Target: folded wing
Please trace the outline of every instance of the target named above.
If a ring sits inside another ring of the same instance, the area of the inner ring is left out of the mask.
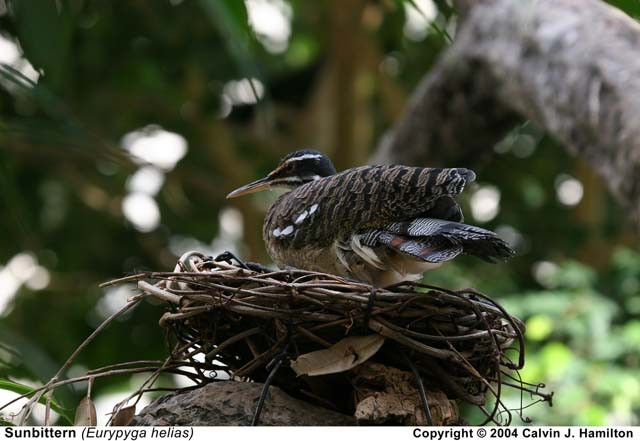
[[[514,253],[507,243],[495,233],[485,229],[450,220],[429,218],[419,218],[409,221],[391,223],[380,229],[367,231],[361,235],[361,242],[368,247],[375,248],[383,246],[430,263],[440,263],[450,260],[463,253],[473,255],[491,263],[511,257]]]

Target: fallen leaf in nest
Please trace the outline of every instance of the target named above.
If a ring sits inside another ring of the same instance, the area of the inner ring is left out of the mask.
[[[301,355],[295,360],[291,362],[291,366],[298,376],[302,375],[315,376],[337,373],[346,371],[364,362],[373,356],[380,348],[386,339],[382,336],[375,334],[376,335],[348,337],[341,340],[329,348],[308,353]]]
[[[96,426],[97,422],[97,418],[96,411],[95,407],[90,397],[85,396],[81,401],[78,406],[76,410],[75,418],[74,423],[75,426]]]
[[[135,415],[135,411],[136,409],[135,405],[125,407],[121,408],[115,415],[113,421],[113,426],[127,426],[132,420]]]

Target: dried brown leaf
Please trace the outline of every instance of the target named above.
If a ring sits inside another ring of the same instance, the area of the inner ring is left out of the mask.
[[[345,338],[327,349],[316,351],[301,355],[295,360],[291,362],[292,369],[299,375],[317,376],[347,371],[371,358],[380,348],[386,339],[382,336],[375,334],[376,335],[349,337]]]
[[[76,411],[74,423],[75,426],[95,426],[97,423],[97,418],[95,406],[93,402],[90,397],[87,396],[82,399],[77,408]]]
[[[127,426],[132,420],[135,415],[136,407],[135,405],[130,405],[132,406],[123,407],[115,414],[112,425],[115,426]]]

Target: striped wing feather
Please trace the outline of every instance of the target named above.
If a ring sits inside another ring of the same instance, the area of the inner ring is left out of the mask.
[[[441,169],[398,166],[366,166],[353,169],[301,186],[282,196],[272,207],[265,220],[264,237],[268,243],[273,230],[284,231],[290,224],[294,230],[285,237],[279,236],[278,245],[299,248],[307,246],[328,246],[336,240],[346,239],[356,232],[382,228],[387,224],[409,220],[430,215],[431,209],[436,211],[435,217],[462,221],[462,214],[453,197],[462,191],[467,183],[476,179],[473,171],[462,168]],[[304,221],[298,225],[293,222],[306,211],[310,214],[310,206],[314,211],[313,215],[304,216]]]
[[[450,260],[462,253],[474,255],[488,262],[493,262],[513,256],[513,252],[506,242],[501,239],[493,232],[482,228],[448,220],[425,218],[419,218],[409,221],[392,223],[379,230],[365,233],[369,245],[374,247],[376,242],[423,260],[427,262],[435,263]]]

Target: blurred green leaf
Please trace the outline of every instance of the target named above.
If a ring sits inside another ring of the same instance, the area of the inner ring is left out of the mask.
[[[541,351],[541,359],[543,366],[544,377],[551,379],[557,378],[563,375],[568,368],[575,357],[571,350],[564,344],[557,342],[552,342],[544,346]]]
[[[591,286],[594,282],[596,278],[596,274],[592,269],[585,265],[575,261],[568,261],[560,265],[558,269],[551,278],[553,286],[560,288],[571,289],[585,288]]]
[[[636,18],[640,18],[640,1],[636,0],[607,0],[611,5],[615,6],[623,11],[629,15]]]
[[[0,341],[6,346],[12,348],[14,353],[19,355],[22,369],[35,377],[43,384],[53,377],[59,368],[58,364],[53,361],[51,357],[26,338],[10,330],[0,322]],[[54,390],[54,397],[69,408],[74,399],[70,386],[63,386]]]
[[[640,275],[640,253],[631,249],[624,247],[618,247],[614,252],[612,256],[612,262],[616,269],[623,271],[626,273],[631,273],[636,275]]]
[[[10,5],[15,15],[20,42],[27,58],[36,69],[43,69],[45,76],[45,80],[51,85],[57,88],[61,86],[64,78],[71,38],[71,23],[66,6],[66,2],[27,0],[12,0]]]
[[[607,413],[606,409],[602,406],[598,404],[592,404],[585,409],[583,419],[584,425],[591,426],[597,426],[606,424],[606,417]]]
[[[522,185],[522,190],[524,202],[530,207],[535,208],[541,207],[544,203],[545,199],[545,194],[544,189],[536,180],[529,178],[523,180]]]
[[[604,393],[610,396],[625,396],[631,399],[637,400],[640,396],[640,380],[634,375],[620,368],[610,368],[608,369],[600,369],[591,381],[596,385],[596,390],[601,393]]]
[[[27,398],[32,397],[35,392],[34,388],[8,380],[0,379],[0,389],[7,390],[22,395],[27,394]],[[52,410],[56,412],[70,424],[74,421],[69,415],[69,410],[66,409],[53,399],[49,401]],[[47,397],[43,395],[39,400],[38,403],[45,405],[47,404]]]
[[[529,319],[526,323],[527,334],[528,339],[538,341],[546,339],[550,335],[553,330],[553,320],[549,316],[537,314],[529,318]]]
[[[255,77],[260,78],[258,66],[250,48],[250,44],[253,34],[248,21],[248,17],[244,1],[232,0],[200,0],[199,4],[203,8],[212,24],[223,34],[225,43],[229,51],[236,63],[240,74],[247,77]]]
[[[317,55],[318,50],[319,50],[317,42],[313,39],[307,36],[294,36],[286,53],[286,59],[288,64],[292,67],[303,67],[309,64]]]
[[[630,351],[635,351],[640,352],[640,320],[633,320],[628,322],[624,325],[622,334],[625,343]]]

